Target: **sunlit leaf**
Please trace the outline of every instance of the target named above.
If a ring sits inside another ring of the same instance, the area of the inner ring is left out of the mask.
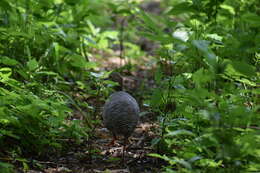
[[[193,135],[195,134],[190,131],[182,129],[183,130],[169,131],[166,136],[173,136],[184,135],[195,136]]]

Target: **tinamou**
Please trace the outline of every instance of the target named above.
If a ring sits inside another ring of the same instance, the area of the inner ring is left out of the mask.
[[[119,91],[112,94],[108,99],[105,104],[102,117],[103,117],[104,126],[111,132],[112,132],[114,138],[112,142],[116,139],[118,135],[119,135],[123,136],[125,140],[124,145],[133,132],[138,122],[139,118],[139,108],[138,104],[134,98],[129,94],[123,91]]]

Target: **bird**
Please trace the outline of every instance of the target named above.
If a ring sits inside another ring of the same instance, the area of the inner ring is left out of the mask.
[[[118,135],[120,136],[120,135],[124,137],[123,151],[123,155],[122,158],[124,162],[124,159],[125,147],[129,137],[130,137],[136,127],[137,124],[139,119],[139,115],[140,109],[138,104],[136,100],[131,95],[124,91],[118,91],[110,95],[105,104],[104,107],[102,115],[104,125],[113,135],[113,139],[111,143],[112,144],[114,144],[115,140],[116,140]]]

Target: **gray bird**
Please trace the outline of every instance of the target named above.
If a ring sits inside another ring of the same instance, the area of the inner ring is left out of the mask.
[[[133,132],[138,122],[139,118],[139,114],[140,110],[138,104],[134,98],[129,94],[123,91],[113,93],[106,102],[104,107],[102,116],[103,118],[104,125],[113,135],[113,139],[112,144],[116,140],[118,135],[120,135],[124,137],[123,159],[124,159],[124,153],[126,142]]]

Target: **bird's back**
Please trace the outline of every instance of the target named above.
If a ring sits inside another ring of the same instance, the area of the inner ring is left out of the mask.
[[[138,104],[134,98],[129,94],[125,92],[121,91],[112,94],[109,98],[105,104],[103,112],[103,118],[105,127],[109,129],[113,134],[118,135],[122,135],[125,137],[129,137],[134,130],[137,124],[139,117],[139,108]]]

